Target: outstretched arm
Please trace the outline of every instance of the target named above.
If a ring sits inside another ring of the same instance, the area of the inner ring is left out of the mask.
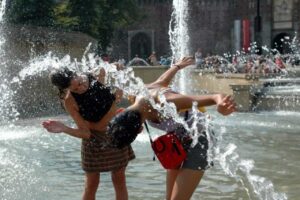
[[[173,65],[165,72],[154,82],[148,85],[149,88],[156,87],[168,87],[171,81],[174,77],[178,71],[179,70],[184,68],[190,65],[194,64],[194,58],[192,57],[185,57]]]
[[[193,102],[197,102],[199,107],[207,106],[216,105],[217,107],[218,112],[224,115],[228,115],[236,111],[236,105],[232,98],[228,96],[222,94],[204,95],[184,95],[176,93],[166,93],[165,96],[167,101],[169,102],[173,102],[176,106],[178,110],[190,109],[192,107],[193,103]]]

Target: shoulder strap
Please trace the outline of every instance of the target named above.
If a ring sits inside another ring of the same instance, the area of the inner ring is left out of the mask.
[[[185,112],[185,116],[184,120],[187,121],[189,116],[189,111],[187,109]]]
[[[153,142],[152,138],[150,134],[149,128],[146,122],[145,120],[144,124],[148,134],[151,145]]]
[[[145,120],[144,124],[148,134],[151,145],[152,147],[153,141],[151,137],[149,129],[147,124]],[[155,161],[155,152],[153,156],[153,161]],[[154,150],[153,151],[154,153]]]

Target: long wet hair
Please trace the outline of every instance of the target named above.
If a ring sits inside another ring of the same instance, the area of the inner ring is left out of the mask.
[[[139,111],[133,110],[128,110],[119,114],[113,118],[109,124],[108,129],[108,134],[111,138],[112,145],[120,149],[131,144],[136,138],[142,129],[141,113]]]
[[[69,87],[71,83],[71,81],[76,75],[76,73],[72,71],[65,67],[64,68],[58,69],[53,70],[50,74],[49,77],[52,84],[58,88],[59,92],[59,97],[60,99],[64,99],[65,95],[65,89]]]

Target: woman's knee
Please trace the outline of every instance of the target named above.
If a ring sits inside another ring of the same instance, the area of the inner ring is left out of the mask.
[[[116,170],[111,172],[111,175],[112,181],[114,184],[121,185],[125,184],[126,180],[125,171],[126,168],[121,168],[123,169]]]
[[[96,192],[99,185],[100,179],[100,174],[98,173],[86,173],[85,188],[86,191],[91,192]]]

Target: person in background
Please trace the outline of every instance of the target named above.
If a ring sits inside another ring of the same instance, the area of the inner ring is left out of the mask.
[[[149,60],[151,65],[153,66],[157,66],[158,64],[156,53],[156,52],[153,51],[152,54],[148,57],[148,61]]]
[[[100,180],[100,173],[110,171],[113,184],[116,196],[116,200],[128,200],[128,194],[126,185],[125,170],[129,161],[135,158],[134,153],[130,145],[120,149],[111,146],[109,138],[106,134],[108,123],[117,112],[117,107],[116,103],[119,102],[122,96],[122,91],[118,89],[113,93],[111,88],[106,86],[104,82],[105,78],[105,72],[103,67],[98,75],[87,73],[79,74],[66,68],[55,70],[50,73],[50,79],[53,85],[57,87],[60,93],[60,97],[65,109],[76,123],[77,127],[73,128],[66,125],[58,121],[48,119],[42,123],[43,127],[49,132],[54,133],[64,133],[73,137],[82,139],[81,151],[82,167],[85,172],[85,187],[82,200],[91,200],[95,199],[96,193]]]
[[[276,55],[275,58],[275,64],[278,66],[279,70],[285,69],[286,67],[280,55]]]
[[[178,137],[186,148],[187,158],[178,169],[168,169],[166,179],[166,200],[186,200],[190,199],[201,179],[206,169],[211,166],[207,159],[208,141],[206,137],[209,133],[205,133],[204,127],[201,122],[196,122],[197,131],[199,134],[195,146],[191,147],[191,133],[171,117],[166,117],[153,107],[148,100],[148,99],[142,96],[133,97],[134,103],[124,111],[116,115],[109,124],[108,134],[111,136],[113,145],[114,144],[119,148],[123,148],[132,143],[143,128],[143,124],[146,120],[153,127],[169,132],[174,132]],[[186,122],[191,129],[196,119],[204,119],[203,112],[194,113],[191,108],[194,102],[197,102],[200,107],[204,106],[217,105],[218,112],[224,115],[228,115],[237,110],[235,104],[231,97],[222,94],[204,95],[183,95],[172,90],[169,86],[172,79],[178,71],[194,63],[193,57],[186,57],[181,60],[172,66],[154,82],[147,85],[147,88],[156,103],[161,103],[161,97],[163,96],[167,102],[175,104],[177,110],[180,116],[186,118]]]
[[[120,59],[119,57],[118,64],[122,66],[123,66],[123,69],[126,64],[126,61],[122,56]]]
[[[105,62],[110,62],[110,58],[108,54],[106,53],[102,53],[101,55],[101,59]]]
[[[203,62],[203,56],[201,48],[198,48],[196,52],[195,53],[195,59],[196,67],[200,67],[199,68],[202,66]]]

